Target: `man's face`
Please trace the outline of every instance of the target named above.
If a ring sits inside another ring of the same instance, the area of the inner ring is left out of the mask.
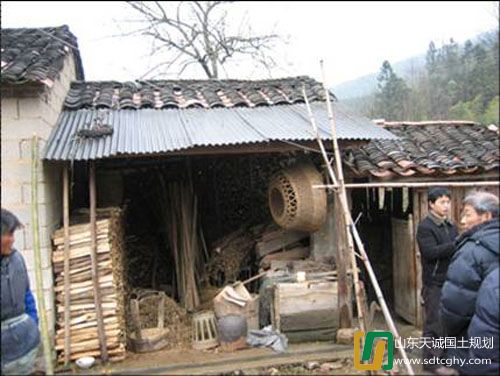
[[[463,209],[460,223],[463,228],[467,230],[479,224],[487,221],[491,219],[492,217],[491,213],[489,212],[484,213],[480,214],[470,205],[466,204]]]
[[[12,250],[13,244],[15,240],[13,231],[12,233],[7,233],[2,235],[1,238],[1,254],[5,256],[10,254]]]
[[[449,197],[445,196],[442,196],[437,199],[434,203],[430,202],[430,207],[433,212],[438,215],[442,217],[447,217],[450,210],[450,207],[451,203]]]

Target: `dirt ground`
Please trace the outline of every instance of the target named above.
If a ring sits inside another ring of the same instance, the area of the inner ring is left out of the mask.
[[[268,356],[272,351],[266,348],[249,348],[231,353],[222,352],[218,349],[202,351],[197,351],[189,348],[161,350],[156,352],[143,354],[129,353],[124,361],[104,366],[95,365],[91,370],[83,371],[73,368],[68,371],[72,374],[119,374],[134,370],[140,370],[144,374],[148,374],[148,370],[156,374],[172,374],[164,367],[186,365],[199,366],[190,373],[189,368],[183,369],[179,368],[176,374],[197,374],[236,375],[349,375],[367,374],[366,372],[354,370],[352,354],[348,346],[344,346],[344,355],[340,356],[332,352],[331,358],[324,354],[315,358],[313,352],[299,362],[292,362],[295,358],[285,361],[281,359],[273,365],[273,359],[266,358],[265,362],[247,362],[248,359]],[[399,332],[402,337],[421,337],[421,331],[399,319],[396,323]],[[374,328],[380,330],[387,330],[382,314],[376,315],[374,322]],[[298,351],[312,344],[292,344],[289,348],[290,352]],[[210,366],[215,360],[221,363],[225,362],[230,364],[230,367]],[[393,374],[406,374],[405,369],[393,370]],[[420,357],[419,352],[409,352],[408,357]],[[416,374],[422,374],[421,368],[414,368]],[[381,371],[379,375],[390,374]]]

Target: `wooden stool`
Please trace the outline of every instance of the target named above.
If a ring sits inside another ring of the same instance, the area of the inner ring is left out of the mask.
[[[193,349],[200,350],[209,349],[218,346],[218,336],[215,316],[213,311],[202,311],[193,315],[192,324],[193,322],[193,334],[192,345]]]

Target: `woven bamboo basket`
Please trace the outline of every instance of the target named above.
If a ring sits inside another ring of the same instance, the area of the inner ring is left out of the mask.
[[[326,217],[327,203],[327,198],[325,190],[321,189],[313,189],[312,186],[316,184],[323,184],[323,180],[321,175],[316,169],[312,163],[307,162],[303,162],[296,165],[284,169],[279,172],[271,179],[268,190],[269,207],[273,218],[277,224],[286,229],[292,229],[313,232],[318,230],[324,222]]]

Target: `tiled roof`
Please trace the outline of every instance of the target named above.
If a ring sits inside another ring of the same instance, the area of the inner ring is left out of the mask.
[[[488,171],[498,170],[500,165],[498,129],[492,129],[475,123],[467,122],[441,121],[437,122],[385,123],[380,125],[400,138],[399,140],[373,140],[367,145],[357,148],[346,150],[344,157],[344,163],[349,166],[357,176],[372,176],[385,179],[397,176],[445,175],[482,173]]]
[[[67,25],[59,27],[1,29],[1,83],[22,84],[29,82],[40,82],[50,87],[57,78],[63,66],[65,57],[70,53],[74,54],[77,74],[77,79],[82,80],[84,76],[76,38],[69,30]]]
[[[143,109],[147,108],[162,109],[176,108],[183,109],[187,108],[250,107],[300,103],[304,102],[302,90],[304,84],[309,101],[324,100],[325,96],[322,84],[308,77],[295,77],[281,79],[251,81],[245,80],[163,80],[128,82],[123,83],[107,81],[101,82],[74,82],[66,98],[65,109],[70,110],[75,110],[91,108],[126,109]]]

